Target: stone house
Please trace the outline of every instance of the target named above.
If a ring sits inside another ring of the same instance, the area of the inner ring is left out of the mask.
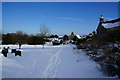
[[[118,25],[114,25],[114,27],[120,26],[119,22],[120,24],[120,18],[109,21],[104,21],[104,19],[102,15],[101,14],[100,21],[96,30],[97,31],[97,35],[101,35],[105,33],[109,28],[107,28],[103,25],[107,24],[113,24],[117,22],[118,22]],[[107,25],[109,26],[111,25]]]

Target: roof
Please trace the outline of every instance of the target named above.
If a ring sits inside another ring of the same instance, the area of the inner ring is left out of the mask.
[[[110,28],[115,27],[120,25],[120,18],[116,19],[110,21],[106,21],[102,22],[102,26],[104,26],[106,28]]]
[[[81,39],[81,36],[79,35],[75,35],[80,39]]]
[[[103,26],[106,28],[110,28],[114,27],[119,26],[119,22],[115,22],[117,23],[102,23],[102,27]]]
[[[64,36],[59,36],[59,38],[62,38]]]

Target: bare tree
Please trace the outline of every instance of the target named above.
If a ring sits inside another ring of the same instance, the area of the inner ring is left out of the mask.
[[[40,27],[40,36],[41,36],[45,39],[49,34],[49,30],[46,24],[41,24]],[[45,42],[43,45],[43,50],[44,48],[44,46]]]
[[[22,44],[25,43],[26,37],[27,34],[21,31],[17,31],[16,33],[17,37],[17,43],[18,41],[19,49],[20,49]]]
[[[49,30],[46,24],[41,24],[40,29],[40,36],[47,37],[49,34]]]

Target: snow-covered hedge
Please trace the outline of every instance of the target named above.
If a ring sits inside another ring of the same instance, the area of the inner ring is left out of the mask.
[[[101,46],[94,43],[95,44],[87,43],[86,43],[78,45],[79,50],[80,49],[84,49],[87,53],[87,55],[88,55],[101,66],[101,70],[106,74],[109,76],[113,76],[111,77],[116,76],[118,76],[120,79],[120,48],[119,47],[120,43],[116,42],[117,43],[112,43],[102,44]]]

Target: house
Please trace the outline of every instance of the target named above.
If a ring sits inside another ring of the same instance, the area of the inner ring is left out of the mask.
[[[62,39],[56,38],[55,37],[52,41],[53,46],[54,45],[58,45],[62,44]]]
[[[113,27],[115,27],[120,26],[119,22],[120,24],[120,18],[109,21],[104,21],[104,19],[102,15],[100,17],[100,21],[98,26],[96,30],[97,31],[97,35],[101,35],[105,33],[111,26]],[[113,25],[114,25],[115,26],[113,26]],[[107,26],[109,27],[106,27]]]
[[[75,35],[74,32],[70,32],[72,33],[68,36],[70,41],[71,40],[73,40],[76,36],[77,39],[81,39],[81,36],[79,35]]]
[[[74,32],[70,32],[72,33],[68,36],[69,40],[73,40],[74,36],[75,38]]]
[[[75,36],[79,39],[83,38],[79,35],[77,35]]]
[[[63,36],[58,36],[59,39],[63,39]]]
[[[50,36],[46,38],[51,41],[57,38],[59,39],[63,39],[63,36],[53,35]]]
[[[99,24],[96,31],[97,31],[97,35],[101,35],[102,34],[107,30],[102,24],[104,21],[104,19],[102,15],[101,15]]]

